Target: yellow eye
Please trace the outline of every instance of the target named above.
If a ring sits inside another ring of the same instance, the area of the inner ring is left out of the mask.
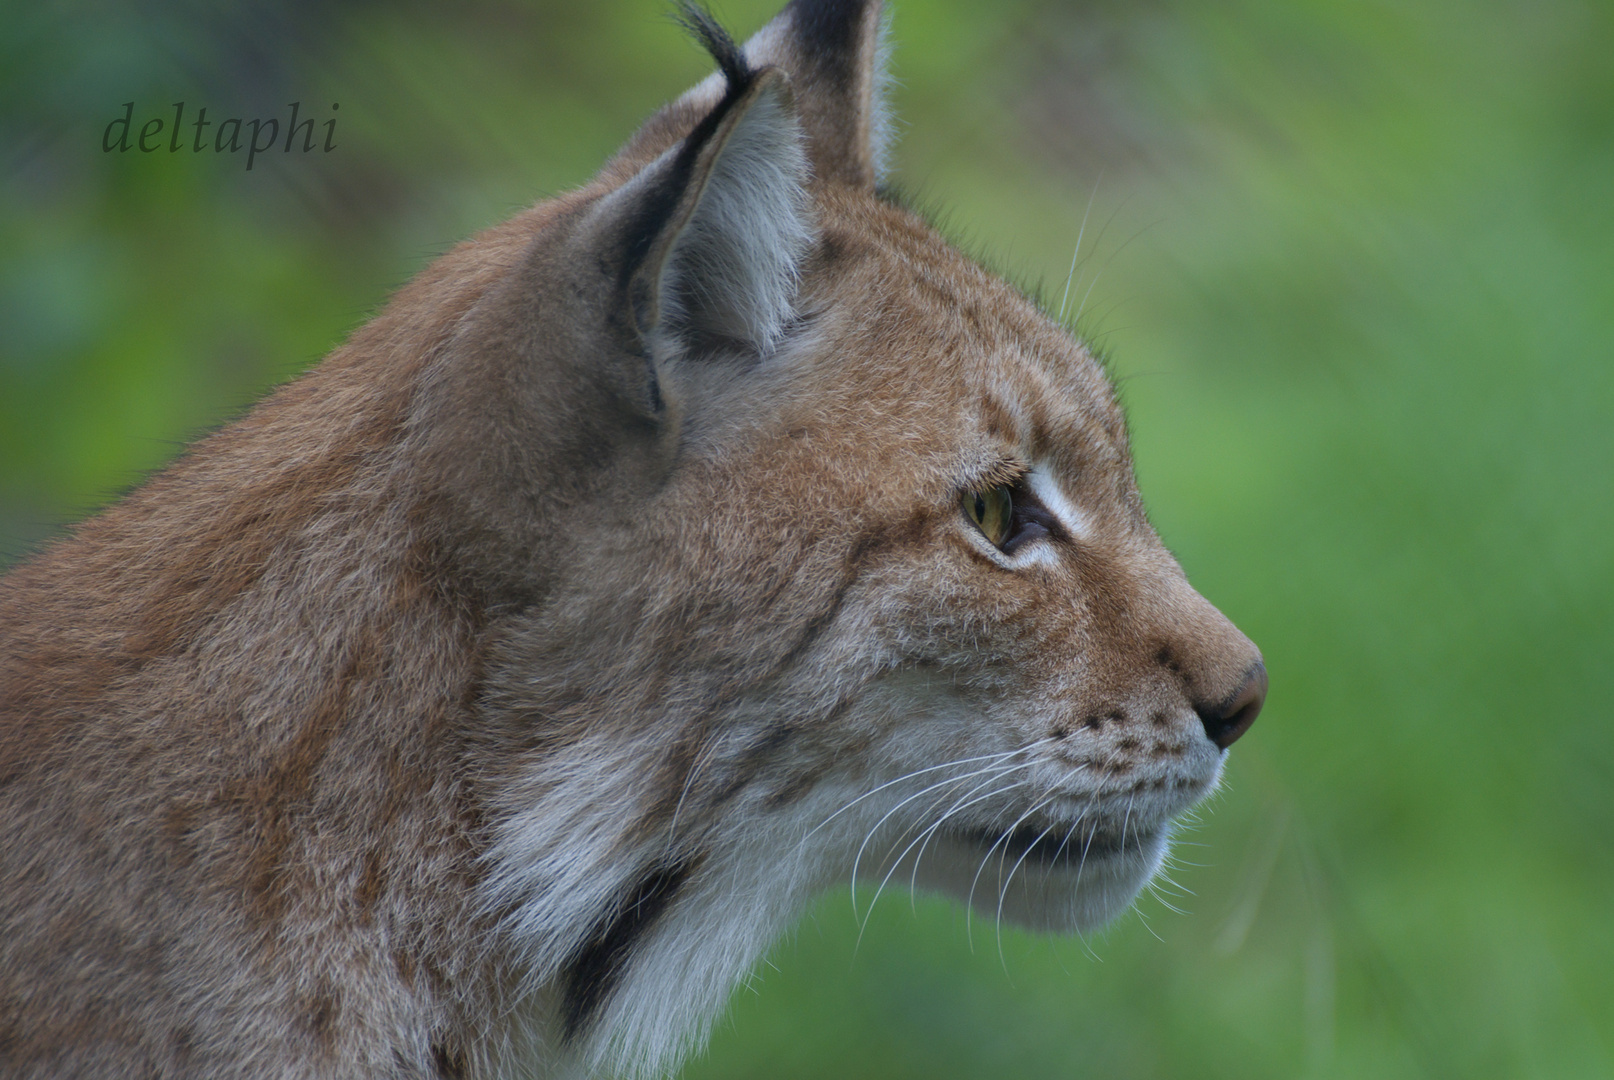
[[[1013,507],[1009,487],[998,485],[982,491],[965,493],[962,498],[962,505],[967,515],[989,541],[1000,548],[1008,538]]]

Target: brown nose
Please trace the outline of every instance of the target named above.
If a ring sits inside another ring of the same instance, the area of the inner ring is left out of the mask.
[[[1240,687],[1229,697],[1215,704],[1197,706],[1196,711],[1201,720],[1207,736],[1221,749],[1225,749],[1243,735],[1254,722],[1264,703],[1268,685],[1268,676],[1263,663],[1257,661],[1247,673]]]

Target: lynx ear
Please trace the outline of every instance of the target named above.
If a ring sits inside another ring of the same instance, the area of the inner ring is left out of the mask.
[[[776,66],[788,74],[807,139],[808,155],[815,177],[871,190],[885,175],[891,125],[884,99],[887,54],[881,0],[795,0],[744,45],[745,58],[753,67]],[[692,98],[713,93],[715,87],[703,83],[685,96]]]
[[[649,341],[686,346],[697,340],[739,343],[764,353],[774,346],[792,315],[799,265],[815,234],[805,185],[809,175],[803,135],[787,77],[777,69],[754,69],[741,51],[705,13],[688,8],[689,24],[719,62],[727,89],[687,136],[665,151],[598,203],[594,215],[596,229],[603,229],[621,255],[619,280],[636,329]]]

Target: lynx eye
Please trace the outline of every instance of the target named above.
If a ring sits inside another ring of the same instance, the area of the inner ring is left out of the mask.
[[[996,485],[981,491],[966,491],[962,498],[963,507],[967,515],[987,539],[1001,549],[1009,538],[1012,524],[1014,507],[1009,486]]]

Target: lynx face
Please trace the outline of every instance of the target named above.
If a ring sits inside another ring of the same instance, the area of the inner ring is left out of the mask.
[[[585,190],[540,206],[446,255],[330,360],[5,582],[0,779],[0,1045],[38,1075],[120,1075],[142,1062],[174,1075],[483,1075],[537,1061],[652,1074],[697,1041],[736,983],[818,890],[856,875],[867,892],[904,878],[1038,929],[1085,928],[1121,912],[1161,864],[1174,818],[1216,786],[1227,751],[1260,711],[1267,680],[1257,649],[1191,588],[1148,524],[1133,478],[1124,423],[1105,375],[1080,343],[879,190],[878,5],[798,0],[741,50],[696,11],[689,18],[724,70],[656,116]]]

